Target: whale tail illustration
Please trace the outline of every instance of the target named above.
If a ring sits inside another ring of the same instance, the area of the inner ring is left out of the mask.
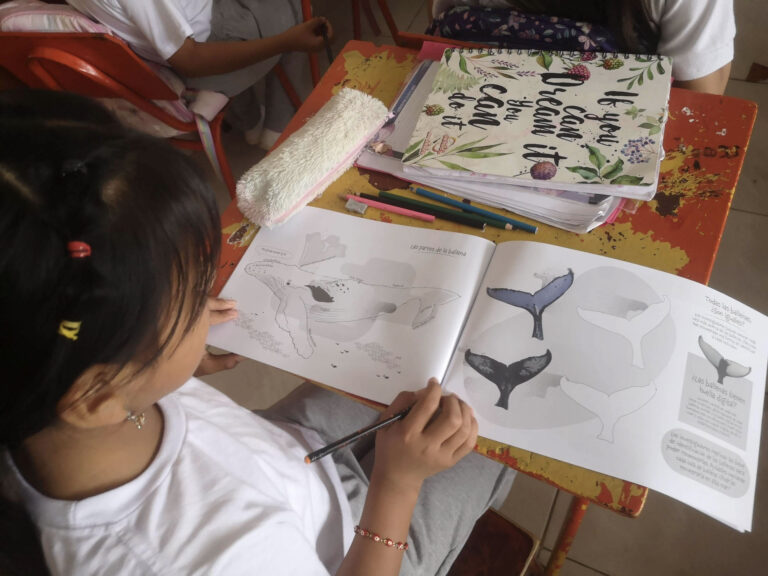
[[[601,428],[598,439],[612,443],[614,439],[614,428],[619,419],[637,410],[648,402],[656,392],[656,385],[652,382],[646,386],[638,386],[626,388],[609,395],[588,385],[572,381],[563,375],[560,382],[560,386],[564,393],[577,403],[597,416],[601,423]]]
[[[707,360],[716,368],[718,377],[718,383],[722,384],[725,376],[739,378],[747,376],[751,371],[751,367],[747,367],[733,361],[727,359],[711,345],[706,342],[700,334],[698,340],[699,346]]]
[[[632,364],[640,368],[644,367],[642,351],[642,340],[648,333],[659,325],[667,316],[670,310],[670,301],[665,295],[662,301],[648,305],[643,311],[629,319],[623,317],[592,310],[577,308],[577,312],[582,319],[598,327],[617,334],[625,338],[631,344],[633,356]]]
[[[539,290],[532,294],[523,291],[501,288],[487,288],[487,294],[492,298],[526,310],[531,314],[534,322],[532,337],[543,341],[543,324],[542,315],[545,309],[563,295],[573,283],[574,275],[570,268],[567,274],[554,278]]]
[[[322,237],[321,233],[317,232],[306,235],[305,239],[305,245],[297,266],[301,267],[338,257],[343,257],[346,253],[346,246],[341,244],[338,236],[332,236]]]
[[[412,289],[416,294],[419,304],[419,308],[412,321],[411,325],[414,329],[422,326],[434,319],[440,306],[456,299],[458,295],[452,291],[441,289]]]
[[[553,358],[549,349],[544,355],[528,357],[513,363],[506,365],[488,356],[473,353],[468,348],[465,353],[465,360],[474,370],[496,385],[499,390],[500,396],[495,405],[508,410],[509,395],[519,385],[532,379],[546,368]]]

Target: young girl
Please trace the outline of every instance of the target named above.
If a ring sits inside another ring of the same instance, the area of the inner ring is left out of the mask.
[[[300,2],[296,0],[165,0],[144,1],[123,0],[66,0],[70,5],[108,27],[131,46],[140,56],[171,67],[184,78],[187,87],[221,92],[231,98],[227,117],[235,127],[244,131],[249,142],[256,145],[261,135],[261,145],[268,149],[295,113],[278,82],[268,73],[282,57],[285,71],[291,71],[292,82],[302,97],[306,97],[311,89],[307,60],[300,52],[320,51],[324,45],[323,30],[331,39],[334,34],[326,18],[314,18],[302,24]],[[263,105],[267,110],[265,126]],[[268,130],[262,134],[262,124]]]
[[[698,91],[722,94],[726,87],[734,52],[735,25],[732,0],[431,0],[434,19],[426,33],[481,43],[496,43],[506,48],[644,53],[657,53],[672,57],[675,86]]]
[[[4,499],[22,505],[36,527],[48,568],[52,574],[340,574],[345,575],[446,574],[482,511],[505,496],[513,479],[506,469],[472,452],[478,428],[470,408],[454,396],[442,396],[436,381],[419,391],[400,394],[382,417],[412,406],[409,416],[378,433],[375,441],[361,442],[309,466],[303,462],[305,454],[380,417],[374,410],[305,384],[262,415],[250,413],[192,376],[202,360],[208,325],[234,317],[234,304],[207,298],[219,257],[220,223],[214,198],[193,162],[161,141],[123,129],[95,103],[72,95],[42,92],[6,93],[0,97],[0,235],[4,248],[0,261],[0,363],[5,371],[0,388],[0,485]],[[231,355],[208,360],[208,367],[233,363]]]

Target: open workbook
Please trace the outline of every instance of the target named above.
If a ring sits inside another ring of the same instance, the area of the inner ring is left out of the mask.
[[[259,231],[220,295],[238,300],[239,318],[211,329],[209,343],[351,393],[388,404],[400,390],[421,388],[432,375],[473,406],[483,436],[650,487],[697,508],[742,531],[751,528],[765,383],[768,318],[735,300],[690,280],[617,260],[540,243],[511,241],[497,245],[477,236],[394,225],[309,207],[277,229]]]

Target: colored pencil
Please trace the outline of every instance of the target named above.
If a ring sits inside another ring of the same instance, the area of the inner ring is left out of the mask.
[[[378,196],[364,193],[360,193],[361,198],[371,199],[391,205],[418,211],[435,216],[436,218],[455,222],[464,225],[483,230],[486,225],[484,220],[474,215],[465,213],[440,206],[421,202],[405,197],[387,193],[386,197],[381,194]]]
[[[451,209],[440,205],[424,202],[384,191],[380,191],[380,198],[385,200],[389,199],[409,201],[414,206],[419,206],[419,209],[426,212],[431,209],[446,212],[452,214],[460,213],[466,217],[482,222],[493,227],[508,230],[514,229],[513,225],[503,222],[500,220],[474,214]]]
[[[433,222],[436,216],[420,212],[403,207],[385,203],[380,201],[376,197],[370,198],[363,196],[358,196],[350,194],[346,194],[346,200],[352,199],[372,207],[384,211],[409,217],[428,222]]]
[[[410,187],[417,194],[433,200],[465,210],[473,213],[482,215],[486,217],[496,219],[510,224],[517,229],[532,233],[536,233],[538,228],[535,226],[482,209],[470,204],[455,200],[439,194],[425,190],[419,187]]]
[[[404,418],[410,412],[410,407],[382,421],[361,429],[351,434],[333,442],[315,451],[308,454],[304,459],[307,464],[309,464],[332,453],[364,436],[376,431],[393,423]]]

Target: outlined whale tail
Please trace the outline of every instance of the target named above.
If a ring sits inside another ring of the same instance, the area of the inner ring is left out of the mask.
[[[662,301],[648,305],[643,311],[631,318],[627,318],[592,310],[577,308],[578,315],[583,319],[593,325],[623,337],[631,344],[633,357],[632,364],[640,368],[644,367],[642,351],[642,339],[665,319],[669,313],[671,306],[670,300],[665,295]]]
[[[427,289],[417,296],[419,304],[419,308],[412,321],[412,328],[419,328],[434,319],[440,306],[452,301],[459,297],[453,292],[442,289]]]
[[[601,430],[596,438],[612,443],[614,439],[614,428],[619,419],[637,410],[650,401],[656,391],[655,383],[651,382],[646,386],[636,386],[619,390],[610,395],[585,384],[569,380],[565,375],[560,380],[560,386],[563,392],[573,400],[587,410],[595,414],[601,423]]]
[[[526,310],[531,314],[534,322],[532,337],[543,341],[543,324],[542,315],[545,309],[563,295],[573,283],[574,277],[572,270],[568,268],[568,273],[554,278],[539,290],[532,294],[527,292],[512,289],[500,288],[487,288],[487,294],[492,298]]]
[[[465,353],[465,360],[474,370],[496,385],[499,390],[500,396],[495,405],[508,410],[509,395],[519,385],[532,379],[546,368],[553,358],[549,349],[542,356],[531,356],[510,364],[506,365],[488,356],[473,353],[468,348]]]
[[[320,232],[316,232],[307,235],[305,238],[305,244],[297,266],[302,267],[334,258],[346,255],[346,245],[341,244],[338,236],[332,235],[323,237]]]
[[[727,359],[711,345],[706,342],[701,335],[698,338],[699,346],[707,360],[716,368],[718,377],[717,383],[722,384],[725,376],[739,378],[747,376],[751,371],[751,367],[747,367],[733,361]]]

